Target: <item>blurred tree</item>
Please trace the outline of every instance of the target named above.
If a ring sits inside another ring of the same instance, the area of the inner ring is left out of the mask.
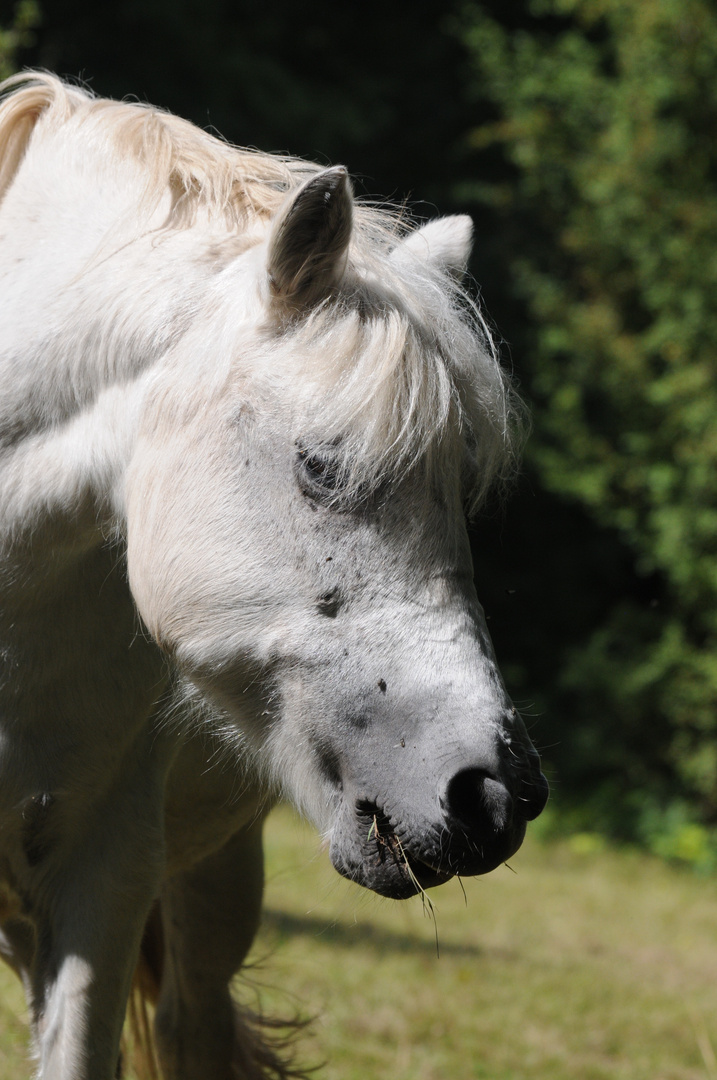
[[[540,483],[620,537],[632,554],[637,577],[626,594],[608,585],[609,606],[586,639],[563,644],[559,702],[576,728],[561,731],[562,775],[576,787],[601,780],[604,813],[624,820],[653,791],[655,806],[681,795],[709,821],[717,821],[717,261],[717,12],[707,0],[532,0],[521,28],[507,27],[476,4],[468,7],[458,30],[473,57],[473,92],[494,104],[493,120],[473,127],[469,142],[486,157],[492,182],[473,187],[472,196],[493,207],[506,226],[506,259],[515,300],[524,304],[529,322],[522,374],[535,405],[535,430],[528,461]],[[591,589],[576,575],[573,587]],[[565,595],[557,579],[556,602]]]
[[[0,80],[5,79],[16,71],[17,66],[16,57],[19,50],[32,44],[34,39],[32,31],[39,25],[40,19],[39,7],[36,0],[20,0],[15,4],[13,13],[6,22],[0,23]]]

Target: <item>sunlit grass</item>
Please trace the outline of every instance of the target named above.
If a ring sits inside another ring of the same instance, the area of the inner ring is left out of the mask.
[[[27,1012],[21,985],[14,973],[4,965],[0,963],[0,1080],[15,1080],[32,1076],[34,1069],[30,1062],[28,1046]]]
[[[303,1058],[327,1061],[323,1076],[337,1080],[717,1080],[717,884],[636,853],[604,850],[582,837],[576,842],[543,844],[529,839],[507,867],[481,879],[453,882],[432,892],[440,950],[437,958],[433,920],[425,915],[420,898],[399,904],[381,900],[338,879],[309,829],[281,809],[268,825],[267,913],[257,953],[267,957],[260,977],[287,992],[289,1000],[271,992],[272,1006],[285,1012],[297,1004],[317,1018],[302,1050]]]
[[[267,1011],[316,1017],[301,1039],[300,1057],[303,1063],[325,1062],[318,1080],[717,1080],[717,880],[682,871],[635,852],[614,852],[585,834],[568,842],[544,844],[530,837],[511,864],[484,878],[453,882],[431,892],[441,956],[437,956],[434,918],[419,898],[399,903],[381,900],[337,877],[312,831],[283,808],[274,814],[267,829],[267,890],[265,923],[253,955],[258,963],[250,978],[262,984],[262,999]],[[30,1077],[22,995],[15,976],[0,967],[0,1080]]]

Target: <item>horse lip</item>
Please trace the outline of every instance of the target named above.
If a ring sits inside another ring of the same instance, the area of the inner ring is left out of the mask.
[[[404,854],[404,860],[410,876],[417,886],[416,893],[443,884],[452,879],[454,875],[452,871],[436,868],[426,863]]]
[[[380,895],[393,899],[405,899],[450,880],[456,871],[445,867],[434,867],[410,850],[411,845],[397,831],[395,823],[375,801],[362,799],[355,802],[351,826],[332,840],[330,856],[335,869],[343,876]]]
[[[407,899],[450,880],[454,876],[453,872],[436,870],[428,865],[404,854],[400,860],[393,861],[380,867],[371,862],[364,861],[359,865],[351,865],[345,862],[341,854],[333,851],[331,856],[334,867],[342,876],[386,898],[396,900]]]

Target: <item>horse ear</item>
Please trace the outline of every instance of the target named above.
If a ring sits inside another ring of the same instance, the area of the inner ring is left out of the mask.
[[[439,268],[450,273],[459,280],[465,275],[472,248],[473,221],[468,215],[454,215],[431,221],[407,236],[393,251],[392,257],[401,258],[407,252],[430,263]]]
[[[353,203],[347,171],[342,165],[324,170],[311,178],[294,194],[275,222],[269,242],[268,271],[272,290],[278,300],[295,307],[306,307],[321,300],[341,277],[352,229]]]

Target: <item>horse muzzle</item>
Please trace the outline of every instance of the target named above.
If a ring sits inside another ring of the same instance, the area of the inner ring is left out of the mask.
[[[438,791],[438,816],[434,796],[432,816],[418,813],[415,803],[403,805],[395,797],[346,799],[333,832],[330,853],[334,868],[344,876],[381,895],[396,899],[403,899],[447,881],[454,876],[476,876],[490,872],[513,855],[522,844],[527,822],[538,816],[547,802],[549,785],[537,766],[537,754],[532,752],[524,767],[507,780],[478,766],[459,769]]]

